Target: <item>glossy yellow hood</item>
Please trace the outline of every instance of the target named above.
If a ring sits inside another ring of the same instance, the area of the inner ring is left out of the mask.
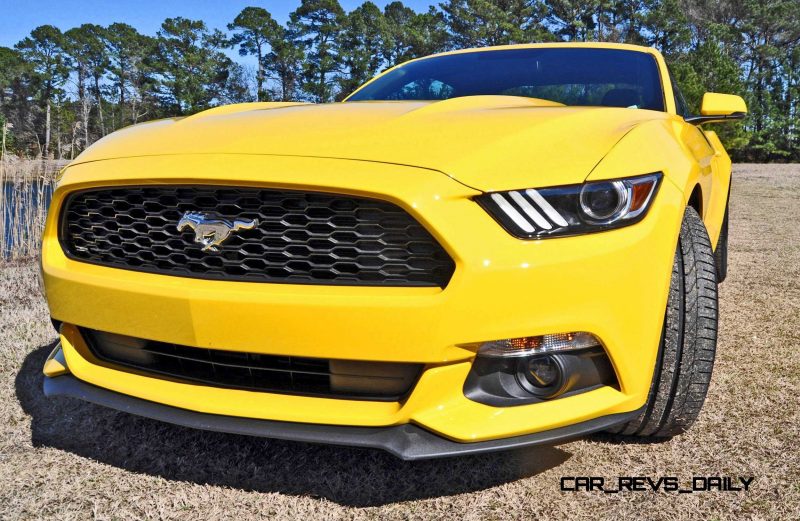
[[[401,164],[440,171],[471,187],[485,191],[556,185],[582,182],[594,167],[629,130],[642,121],[666,118],[668,114],[643,110],[595,107],[564,107],[552,102],[512,96],[473,96],[434,102],[354,102],[326,104],[258,103],[225,106],[181,119],[161,120],[129,127],[106,137],[79,156],[76,163],[124,157],[184,154],[260,154],[323,157]]]

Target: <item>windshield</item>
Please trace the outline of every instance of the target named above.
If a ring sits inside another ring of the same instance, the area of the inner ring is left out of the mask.
[[[456,97],[482,95],[506,95],[539,98],[574,106],[602,106],[639,108],[664,111],[664,104],[657,64],[653,56],[647,53],[627,50],[588,48],[530,48],[471,52],[431,57],[405,64],[380,77],[351,96],[347,101],[392,100],[441,100]]]

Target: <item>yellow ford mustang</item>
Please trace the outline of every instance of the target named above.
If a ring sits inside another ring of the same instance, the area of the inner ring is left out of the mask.
[[[552,442],[600,430],[645,437],[667,437],[686,430],[698,416],[710,379],[716,343],[718,282],[725,277],[730,160],[714,132],[701,130],[702,123],[741,118],[747,110],[740,97],[706,93],[699,116],[689,113],[658,51],[629,45],[560,43],[475,49],[437,55],[401,64],[369,82],[340,104],[256,103],[220,107],[187,117],[140,124],[112,134],[90,148],[63,171],[53,198],[42,248],[43,283],[60,342],[45,364],[45,393],[75,397],[132,413],[192,427],[286,439],[380,448],[407,459],[474,453]]]

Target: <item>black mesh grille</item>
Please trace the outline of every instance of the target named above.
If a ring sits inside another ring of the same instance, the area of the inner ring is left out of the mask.
[[[61,240],[66,253],[72,258],[101,265],[181,276],[223,280],[354,285],[445,286],[455,270],[453,261],[425,228],[398,206],[383,201],[322,193],[222,187],[171,186],[167,187],[128,187],[77,192],[67,199],[62,215]],[[195,242],[195,232],[188,226],[179,233],[177,225],[186,212],[197,212],[212,218],[259,222],[253,229],[241,229],[232,234],[214,251],[203,251],[203,245]]]
[[[82,328],[81,332],[93,355],[100,360],[154,375],[161,375],[221,387],[290,394],[389,401],[399,401],[408,394],[422,370],[423,364],[353,361],[269,355],[191,347],[147,340]]]

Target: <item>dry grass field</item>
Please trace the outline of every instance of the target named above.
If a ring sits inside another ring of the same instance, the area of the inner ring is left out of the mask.
[[[381,452],[310,445],[196,431],[139,418],[68,399],[45,399],[40,369],[55,340],[45,306],[36,289],[35,269],[30,263],[2,265],[0,280],[0,519],[258,519],[538,519],[798,519],[800,515],[800,244],[797,195],[800,191],[800,165],[742,165],[736,167],[732,192],[729,278],[721,287],[721,324],[718,357],[708,400],[699,421],[689,433],[661,443],[633,444],[609,436],[596,436],[558,446],[463,458],[405,463]],[[692,476],[754,476],[750,492],[711,492],[687,494],[645,492],[613,494],[558,491],[561,476],[673,476],[690,483]]]

